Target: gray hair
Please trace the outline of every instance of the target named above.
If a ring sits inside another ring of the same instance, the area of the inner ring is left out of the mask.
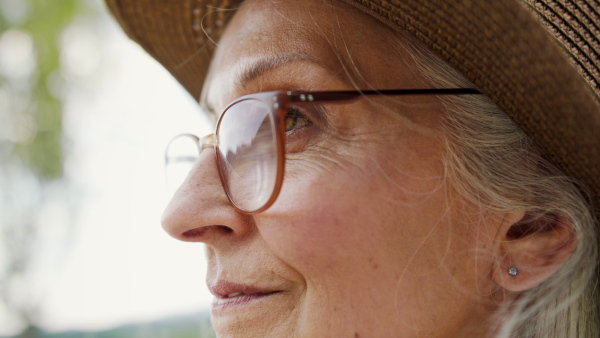
[[[570,222],[576,241],[576,247],[571,256],[555,274],[539,285],[522,293],[513,304],[497,329],[498,337],[591,337],[600,335],[596,297],[598,237],[596,230],[597,220],[584,189],[573,179],[565,175],[549,161],[531,139],[521,131],[511,119],[484,95],[440,96],[445,112],[442,119],[443,141],[446,146],[446,174],[454,189],[482,211],[493,211],[497,212],[522,210],[531,218],[560,217]],[[430,85],[441,88],[464,87],[474,87],[465,78],[423,46],[403,37],[403,46],[416,64],[416,71],[427,79]]]

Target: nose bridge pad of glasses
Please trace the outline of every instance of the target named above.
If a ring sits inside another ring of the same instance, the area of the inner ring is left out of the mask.
[[[200,153],[203,150],[208,147],[213,147],[217,146],[217,139],[215,133],[206,135],[199,139],[198,144]]]

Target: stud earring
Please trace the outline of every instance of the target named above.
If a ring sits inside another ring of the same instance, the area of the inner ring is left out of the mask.
[[[518,270],[514,267],[512,267],[508,270],[508,274],[511,276],[516,276],[518,274]]]

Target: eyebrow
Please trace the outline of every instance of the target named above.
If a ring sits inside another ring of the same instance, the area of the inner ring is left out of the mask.
[[[243,87],[257,78],[277,68],[295,61],[304,61],[317,64],[318,65],[323,66],[322,62],[312,56],[301,52],[281,55],[259,59],[258,61],[252,63],[248,66],[239,71],[236,77],[236,87]]]
[[[323,67],[323,63],[316,58],[306,53],[300,52],[294,53],[262,58],[245,66],[240,70],[236,72],[235,88],[242,88],[254,80],[267,73],[275,69],[295,61],[303,61],[313,63]],[[200,105],[212,116],[217,118],[220,113],[216,111],[207,98],[206,97]]]

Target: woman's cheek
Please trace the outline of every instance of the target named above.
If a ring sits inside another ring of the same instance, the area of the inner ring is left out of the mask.
[[[312,165],[308,162],[304,162],[302,175],[287,177],[280,195],[276,203],[265,213],[255,217],[258,229],[266,243],[279,257],[285,261],[314,266],[316,264],[328,265],[336,263],[339,258],[336,252],[341,252],[356,244],[358,225],[361,221],[360,211],[361,205],[362,189],[369,186],[368,182],[357,183],[357,175],[351,175],[345,170],[338,170],[335,175],[331,175],[332,164],[326,165],[324,160],[318,165]]]

